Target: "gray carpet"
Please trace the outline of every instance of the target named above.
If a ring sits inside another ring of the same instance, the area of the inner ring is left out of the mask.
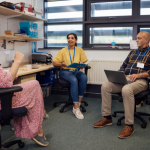
[[[30,149],[53,150],[110,150],[148,150],[150,147],[150,122],[147,117],[143,117],[147,120],[148,124],[146,129],[141,128],[141,122],[135,118],[135,132],[130,138],[126,139],[119,139],[118,136],[121,131],[125,125],[123,120],[121,126],[116,125],[118,118],[123,115],[119,114],[116,118],[113,118],[113,125],[102,128],[93,128],[93,124],[99,120],[101,116],[101,100],[92,98],[84,98],[89,104],[89,106],[85,108],[88,110],[84,114],[85,118],[84,120],[80,120],[75,117],[72,112],[72,107],[69,108],[67,112],[63,113],[59,113],[59,109],[63,106],[61,105],[56,108],[52,110],[48,109],[48,103],[46,98],[45,102],[46,108],[48,113],[50,117],[49,120],[43,122],[43,126],[44,132],[47,138],[50,142],[50,145],[47,147],[41,147],[36,144],[31,140],[23,139],[26,145],[23,149],[30,150]],[[114,100],[112,106],[112,112],[118,110],[123,110],[123,103]],[[142,107],[137,109],[137,110],[150,113],[150,108],[147,104]],[[58,95],[54,95],[50,97],[49,102],[52,99],[58,99]],[[6,141],[14,139],[19,139],[13,136]],[[16,145],[11,148],[15,149],[19,149],[17,145]],[[59,98],[66,99],[66,96],[59,96]]]

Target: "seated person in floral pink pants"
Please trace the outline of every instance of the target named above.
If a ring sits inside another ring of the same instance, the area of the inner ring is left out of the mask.
[[[16,95],[12,100],[12,108],[22,107],[26,107],[28,111],[26,116],[22,117],[14,117],[14,126],[16,130],[15,131],[15,136],[34,140],[36,143],[42,146],[47,146],[50,144],[49,143],[46,139],[43,133],[42,124],[44,116],[44,107],[43,94],[40,86],[38,81],[34,80],[30,81],[18,85],[24,89],[20,92],[16,92],[15,95]],[[13,86],[13,81],[15,78],[20,65],[24,57],[25,56],[21,53],[17,52],[15,53],[14,62],[12,65],[12,66],[8,72],[5,72],[2,68],[0,65],[0,88],[9,88]],[[1,108],[1,101],[0,103],[0,110]]]

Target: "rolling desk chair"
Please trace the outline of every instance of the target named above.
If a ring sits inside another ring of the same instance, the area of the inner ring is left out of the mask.
[[[134,113],[134,117],[135,117],[142,121],[144,123],[142,124],[141,125],[142,128],[146,128],[147,124],[147,122],[140,116],[146,116],[150,116],[149,113],[140,112],[136,112],[136,105],[138,105],[142,101],[146,100],[148,96],[150,93],[149,85],[150,81],[150,78],[148,78],[148,89],[135,95],[134,96],[135,100]],[[122,121],[125,117],[126,116],[122,116],[122,117],[118,119],[117,125],[119,125],[120,127],[121,123],[121,119]],[[124,113],[124,111],[116,111],[111,115],[114,117],[116,117],[116,114],[119,113]],[[122,101],[122,94],[120,93],[114,93],[119,96],[119,101]],[[150,117],[149,117],[149,121],[150,119]]]
[[[60,89],[67,88],[69,92],[69,97],[68,101],[56,102],[52,105],[54,106],[55,108],[57,104],[61,103],[65,103],[65,105],[60,109],[60,113],[64,112],[64,110],[67,106],[72,105],[73,105],[73,101],[71,97],[70,88],[70,83],[67,81],[58,77],[58,73],[60,69],[60,67],[56,67],[55,65],[56,73],[56,81],[60,84],[62,88]],[[92,68],[90,66],[86,66],[85,69],[85,73],[87,76],[88,69]],[[86,109],[81,105],[79,106],[82,108],[82,112],[86,112]],[[84,101],[81,102],[84,103],[85,106],[88,106],[88,103]]]
[[[11,106],[12,108],[12,98],[14,95],[15,97],[14,92],[17,92],[22,91],[22,87],[18,86],[14,86],[11,88],[1,88],[0,91],[1,108],[0,113],[0,128],[1,126],[10,125],[10,122],[13,117],[21,117],[26,115],[27,113],[27,109],[25,107],[15,108],[12,109]],[[1,141],[1,133],[0,136],[0,150],[9,150],[11,149],[7,149],[11,146],[18,143],[18,145],[21,149],[22,148],[24,147],[24,143],[20,140],[10,141],[12,142],[4,143],[2,146]]]

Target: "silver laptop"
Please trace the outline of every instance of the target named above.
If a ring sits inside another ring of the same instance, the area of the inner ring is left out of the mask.
[[[104,70],[106,75],[109,82],[121,84],[129,84],[130,80],[129,82],[127,81],[125,76],[123,72],[117,71],[108,70]]]

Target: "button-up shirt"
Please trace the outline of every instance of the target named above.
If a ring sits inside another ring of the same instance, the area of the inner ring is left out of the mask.
[[[140,73],[147,72],[150,76],[150,49],[147,49],[150,47],[145,47],[147,48],[144,48],[140,50],[139,49],[139,53],[138,53],[138,49],[136,49],[130,52],[128,56],[123,63],[119,70],[120,71],[124,71],[125,73],[125,75],[139,74]],[[137,63],[139,63],[137,62],[144,63],[144,68],[141,68],[137,67]],[[146,51],[148,52],[144,55],[143,59],[142,57],[145,52]]]

